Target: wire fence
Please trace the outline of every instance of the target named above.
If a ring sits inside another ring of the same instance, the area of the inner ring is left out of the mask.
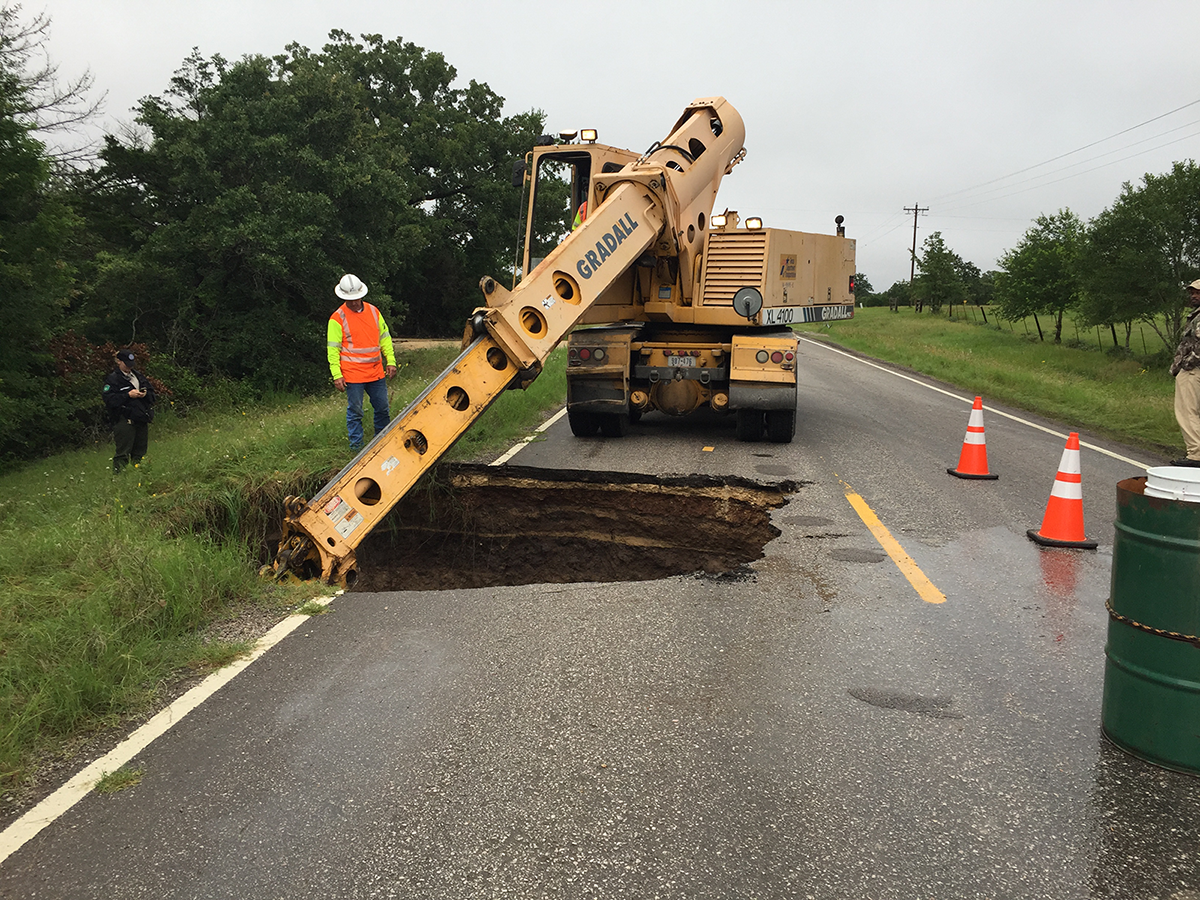
[[[1044,320],[1036,316],[1028,316],[1018,320],[1003,319],[994,311],[989,315],[986,307],[965,305],[950,308],[949,318],[963,318],[974,323],[1008,330],[1044,340],[1053,340],[1054,320],[1049,317]],[[1106,328],[1099,326],[1081,328],[1078,322],[1069,318],[1064,318],[1062,339],[1067,340],[1073,333],[1075,343],[1083,347],[1094,347],[1099,350],[1125,349],[1125,329],[1123,325]],[[1171,349],[1155,329],[1146,327],[1143,322],[1133,326],[1129,334],[1129,351],[1136,354],[1140,347],[1141,355],[1150,357]]]

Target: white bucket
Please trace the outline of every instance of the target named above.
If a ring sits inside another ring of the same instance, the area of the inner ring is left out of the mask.
[[[1153,497],[1200,503],[1200,467],[1162,466],[1147,469],[1147,480],[1145,494]]]

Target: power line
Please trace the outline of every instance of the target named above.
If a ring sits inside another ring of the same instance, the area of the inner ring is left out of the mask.
[[[1008,190],[1019,185],[1026,184],[1048,178],[1061,172],[1065,172],[1078,167],[1149,142],[1154,141],[1173,133],[1200,124],[1200,119],[1192,121],[1131,143],[1099,154],[1051,171],[1043,173],[1003,186],[992,188],[976,198],[962,197],[952,209],[960,208],[965,204],[981,201],[986,195]],[[1169,141],[1124,157],[1091,169],[1076,173],[1067,177],[1084,174],[1113,163],[1127,160],[1143,153],[1147,153],[1196,136],[1200,132],[1196,132],[1175,140]],[[960,194],[969,193],[972,189],[965,189],[956,193]],[[1006,193],[992,199],[1011,195]],[[1058,183],[1054,181],[1045,184]]]
[[[1064,181],[1123,162],[1149,152],[1196,137],[1200,136],[1200,131],[1129,155],[1082,171],[1073,173],[1052,181],[1044,182],[994,197],[973,199],[951,207],[953,209],[964,209],[980,203],[990,202],[1034,190]]]
[[[1077,148],[1044,161],[1009,174],[996,178],[934,198],[937,202],[963,193],[967,193],[997,182],[1006,180],[1044,166],[1083,151],[1191,107],[1200,104],[1199,98],[1174,109],[1124,129],[1109,136],[1089,143]]]
[[[861,244],[872,242],[883,230],[888,227],[888,231],[884,234],[889,234],[897,228],[904,224],[902,220],[897,224],[892,224],[903,215],[895,211],[884,218],[882,222],[856,239]]]

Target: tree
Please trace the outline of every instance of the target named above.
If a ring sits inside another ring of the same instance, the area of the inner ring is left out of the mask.
[[[164,93],[141,102],[137,119],[149,139],[107,137],[102,166],[92,180],[88,208],[98,252],[88,274],[86,316],[90,337],[138,337],[156,344],[195,371],[250,379],[261,386],[313,388],[325,381],[323,325],[336,304],[331,288],[347,270],[361,276],[394,328],[429,334],[457,333],[474,305],[479,275],[504,272],[519,202],[510,184],[513,163],[542,127],[539,113],[500,119],[501,99],[480,83],[453,89],[454,71],[441,56],[412,45],[367,35],[360,44],[336,30],[321,54],[293,44],[276,57],[252,56],[235,63],[193,52]]]
[[[917,302],[918,312],[925,303],[929,304],[932,313],[938,313],[943,304],[964,303],[967,296],[967,290],[960,273],[965,265],[959,256],[946,247],[940,231],[930,235],[923,244],[923,251],[917,258],[918,276],[913,280],[912,293]]]
[[[410,203],[421,208],[426,251],[388,280],[389,291],[407,304],[406,329],[419,335],[458,335],[471,310],[479,304],[478,282],[483,275],[510,276],[521,195],[511,185],[513,161],[522,158],[543,130],[544,116],[535,110],[502,119],[503,100],[485,85],[472,80],[465,89],[452,88],[457,72],[441,55],[398,40],[384,41],[380,35],[364,35],[360,44],[344,31],[334,31],[324,53],[328,63],[365,86],[369,112],[378,121],[381,138],[403,148],[406,162],[402,171],[412,193]]]
[[[855,297],[859,302],[866,303],[870,300],[874,293],[871,283],[865,274],[861,273],[855,273],[854,277],[855,291]]]
[[[61,440],[71,412],[57,396],[48,344],[68,299],[73,272],[62,260],[62,252],[77,222],[61,195],[50,187],[51,159],[44,145],[32,136],[37,124],[30,118],[31,100],[28,75],[17,67],[25,57],[13,51],[14,37],[25,34],[16,18],[16,7],[0,7],[0,317],[10,326],[0,332],[0,463],[42,452]]]
[[[3,2],[0,6],[0,70],[11,83],[6,93],[13,117],[29,127],[31,133],[48,140],[75,133],[77,127],[92,119],[102,107],[103,96],[91,101],[87,96],[94,83],[93,75],[86,70],[76,78],[63,82],[58,76],[58,65],[49,59],[44,46],[50,32],[51,20],[43,11],[24,22],[20,16],[22,6]],[[69,165],[91,161],[93,148],[90,144],[75,146],[70,143],[56,143],[45,151],[60,172]]]
[[[1005,253],[1000,260],[1003,269],[997,277],[996,292],[1001,315],[1011,320],[1031,314],[1045,313],[1053,316],[1055,324],[1054,343],[1061,343],[1062,325],[1065,312],[1077,305],[1079,300],[1078,261],[1084,233],[1083,223],[1071,210],[1061,210],[1052,216],[1039,216],[1014,249]]]
[[[972,302],[980,306],[990,305],[994,300],[996,280],[999,274],[996,270],[989,270],[981,274],[978,282],[975,288],[975,293],[972,298]]]
[[[1170,173],[1160,175],[1146,174],[1140,187],[1125,183],[1117,200],[1090,223],[1082,250],[1080,272],[1084,290],[1083,314],[1089,324],[1109,325],[1119,322],[1127,323],[1127,337],[1133,321],[1141,321],[1153,328],[1170,348],[1179,343],[1185,318],[1186,302],[1183,286],[1200,275],[1200,168],[1191,160],[1174,164]]]

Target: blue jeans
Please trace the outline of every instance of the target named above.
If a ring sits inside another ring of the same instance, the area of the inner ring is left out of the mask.
[[[363,446],[364,440],[362,425],[364,391],[373,409],[375,435],[380,434],[390,421],[386,383],[385,378],[374,381],[365,383],[353,383],[349,382],[345,383],[347,402],[347,424],[349,440],[352,449],[357,450]]]

